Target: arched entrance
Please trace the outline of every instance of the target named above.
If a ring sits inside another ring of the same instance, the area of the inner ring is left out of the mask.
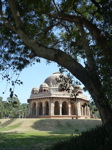
[[[71,115],[76,115],[76,113],[75,102],[71,102]]]
[[[62,115],[68,115],[68,103],[64,101],[62,104]]]
[[[38,115],[42,115],[43,110],[42,103],[43,102],[39,102],[38,105],[38,110],[39,108],[38,113]]]
[[[54,115],[59,115],[60,114],[59,111],[60,111],[59,106],[59,102],[57,100],[54,105]]]
[[[32,115],[35,116],[36,114],[36,105],[35,101],[32,105]]]
[[[49,115],[49,104],[47,100],[45,103],[45,115]]]

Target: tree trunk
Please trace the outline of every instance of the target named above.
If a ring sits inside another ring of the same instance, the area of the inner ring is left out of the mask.
[[[111,125],[112,127],[112,110],[111,105],[108,98],[107,97],[105,93],[102,89],[103,89],[100,81],[96,73],[95,74],[95,70],[94,73],[90,73],[93,75],[88,76],[88,79],[86,80],[84,80],[83,84],[84,84],[89,92],[95,103],[97,108],[98,108],[100,115],[101,118],[104,125]]]
[[[96,102],[96,105],[99,111],[103,124],[108,125],[110,124],[112,127],[112,110],[108,104],[101,104],[98,102]]]
[[[106,129],[108,134],[110,134],[112,131],[112,110],[110,106],[109,107],[108,103],[104,105],[99,103],[100,102],[96,102],[96,106],[97,106],[102,120],[103,124],[104,125]]]
[[[97,108],[98,108],[100,115],[102,121],[104,125],[109,126],[111,126],[112,128],[112,111],[111,104],[110,104],[108,99],[106,97],[104,92],[100,90],[102,89],[101,88],[95,87],[95,94],[92,90],[90,93],[95,103]]]

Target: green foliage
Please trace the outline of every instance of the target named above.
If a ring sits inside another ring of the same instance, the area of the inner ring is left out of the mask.
[[[19,116],[20,118],[24,118],[28,117],[28,114],[29,108],[28,104],[24,103],[20,105],[19,110]]]
[[[91,150],[89,149],[94,150],[111,150],[112,146],[112,133],[108,134],[106,128],[103,126],[102,126],[91,130],[92,131],[88,131],[84,132],[79,136],[72,137],[65,141],[61,141],[58,143],[57,143],[51,148],[45,149],[48,150],[75,150],[73,149],[78,150]]]
[[[93,101],[92,102],[91,101],[89,105],[90,107],[91,117],[100,118],[99,112],[98,109]]]
[[[84,28],[86,36],[86,40],[88,41],[88,45],[92,55],[93,55],[95,68],[97,73],[102,83],[102,88],[108,96],[111,102],[111,94],[108,90],[112,88],[110,83],[112,83],[111,78],[111,59],[109,55],[111,55],[111,30],[112,24],[111,17],[112,19],[111,7],[112,2],[104,0],[105,1],[83,0],[76,1],[70,0],[53,1],[47,0],[43,1],[43,0],[38,1],[34,0],[27,0],[23,1],[21,0],[17,0],[17,7],[20,13],[21,18],[22,22],[22,28],[28,36],[32,39],[45,46],[50,47],[57,48],[61,47],[62,50],[72,56],[75,60],[80,61],[79,58],[83,58],[82,62],[84,62],[86,68],[87,64],[87,69],[91,70],[88,66],[87,54],[85,53],[85,49],[83,40],[83,36],[80,30],[79,24],[73,21],[69,21],[69,19],[63,19],[63,16],[59,18],[59,16],[65,14],[77,16],[80,16],[85,19],[96,25],[99,30],[99,36],[97,37],[98,43],[92,33],[86,27]],[[2,71],[11,68],[14,70],[21,70],[33,61],[34,61],[34,57],[30,57],[32,50],[27,45],[23,43],[22,39],[18,35],[18,34],[8,29],[4,26],[1,26],[1,32],[0,36],[1,40],[0,45],[1,50],[0,59],[1,60],[0,69]],[[15,25],[13,17],[11,14],[10,8],[7,1],[5,3],[3,0],[4,8],[4,13],[8,18],[9,24]],[[102,50],[104,48],[109,53],[108,57],[104,57]],[[100,33],[102,33],[102,40],[100,44]],[[57,17],[52,17],[52,14],[60,15]],[[0,24],[4,24],[3,23],[2,17]],[[92,70],[91,75],[92,74],[95,74]],[[105,85],[108,89],[106,90]],[[108,74],[105,73],[108,72]],[[83,19],[82,22],[83,24]]]
[[[11,118],[16,118],[14,117],[19,118],[27,117],[28,115],[28,104],[23,103],[25,104],[20,104],[20,102],[18,98],[16,97],[11,97],[13,98],[9,97],[8,96],[7,101],[3,101],[1,97],[0,100],[0,118],[8,118],[6,117]]]

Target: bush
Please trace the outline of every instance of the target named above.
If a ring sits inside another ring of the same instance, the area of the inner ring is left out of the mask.
[[[49,149],[46,150],[112,150],[112,132],[109,133],[111,134],[108,134],[106,128],[103,126],[100,127],[95,127],[97,128],[90,130],[92,131],[88,131],[84,132],[79,136],[72,137],[65,141],[61,141]]]

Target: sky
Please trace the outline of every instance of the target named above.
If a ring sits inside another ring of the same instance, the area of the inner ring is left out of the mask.
[[[46,64],[46,60],[42,59],[41,58],[41,63],[36,63],[35,65],[29,66],[24,69],[23,70],[20,75],[19,78],[23,83],[23,85],[16,85],[14,90],[14,94],[16,94],[21,103],[27,103],[27,99],[30,97],[31,91],[33,87],[39,87],[44,81],[47,77],[51,75],[55,72],[59,72],[59,69],[56,63],[53,62],[49,64]],[[8,86],[6,80],[0,80],[0,97],[3,97],[3,100],[6,100],[8,96],[9,98],[10,93],[9,90],[11,86],[9,83]],[[5,92],[4,94],[2,93]]]
[[[22,85],[16,85],[14,90],[14,94],[16,94],[21,103],[27,103],[27,99],[30,97],[31,91],[33,87],[40,87],[40,86],[48,76],[50,76],[55,72],[59,72],[59,68],[57,64],[57,63],[52,62],[49,64],[46,63],[46,60],[42,59],[41,58],[41,63],[36,63],[35,65],[29,66],[24,69],[23,70],[20,75],[19,78],[23,83]],[[7,100],[7,98],[8,98],[10,94],[9,90],[11,86],[9,83],[7,86],[7,82],[5,80],[1,80],[0,78],[0,97],[3,97],[3,100]],[[88,95],[87,92],[86,95]],[[2,93],[5,92],[4,94]]]

